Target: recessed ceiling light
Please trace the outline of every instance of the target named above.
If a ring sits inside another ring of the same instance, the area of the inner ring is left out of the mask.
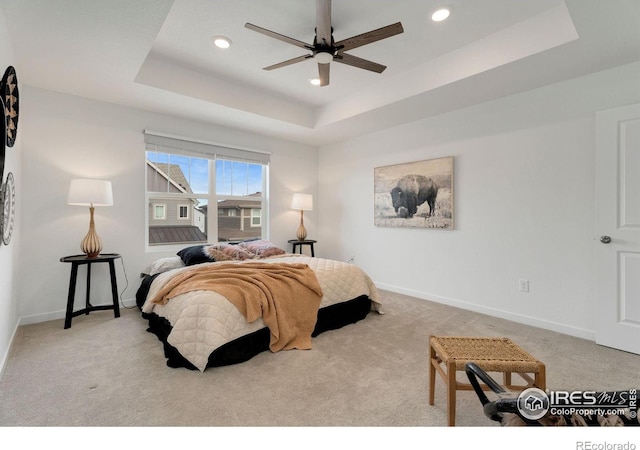
[[[449,7],[441,7],[434,11],[431,16],[432,21],[436,22],[440,22],[445,20],[450,16],[451,12],[451,8]]]
[[[310,79],[309,80],[310,84],[314,85],[315,86],[319,86],[321,82],[322,81],[318,78],[312,78]]]
[[[230,47],[231,45],[231,41],[229,38],[222,36],[214,36],[212,39],[213,44],[219,48],[225,49]]]

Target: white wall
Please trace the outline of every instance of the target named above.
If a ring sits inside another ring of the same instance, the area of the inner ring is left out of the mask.
[[[113,181],[115,206],[96,209],[97,228],[108,251],[123,254],[128,284],[122,299],[131,301],[139,284],[138,273],[149,261],[167,254],[144,252],[144,150],[142,129],[148,129],[272,153],[271,176],[271,239],[283,247],[295,232],[300,216],[289,208],[293,191],[315,194],[315,210],[304,214],[310,237],[318,238],[317,255],[346,260],[353,256],[381,287],[590,338],[594,335],[594,112],[599,110],[640,101],[637,83],[640,65],[636,64],[424,120],[322,148],[319,155],[312,147],[33,88],[21,85],[21,113],[18,144],[9,161],[18,179],[18,230],[10,247],[0,247],[0,262],[10,270],[0,272],[0,323],[0,354],[6,353],[18,316],[23,324],[64,317],[70,266],[59,262],[59,257],[79,252],[79,242],[88,228],[88,211],[65,204],[69,180],[76,177],[103,177]],[[373,224],[373,169],[378,166],[451,155],[455,157],[456,230],[451,231],[374,228]],[[96,268],[92,292],[94,304],[109,303],[108,277]],[[530,279],[531,293],[518,292],[518,278]],[[120,291],[125,287],[123,268],[117,266]],[[9,50],[0,49],[0,61],[10,59]],[[84,292],[81,278],[78,292]]]
[[[0,243],[0,373],[7,357],[11,340],[18,324],[18,290],[15,281],[17,275],[20,235],[20,208],[17,204],[14,225],[14,230],[12,238],[8,246]],[[19,202],[21,191],[21,124],[19,116],[17,139],[13,147],[6,147],[4,174],[0,184],[5,182],[8,172],[12,172],[15,178],[16,190],[16,198]],[[8,66],[14,66],[20,81],[20,68],[16,65],[11,43],[6,27],[4,15],[0,12],[0,78]]]
[[[314,148],[200,123],[47,91],[27,86],[23,90],[21,109],[21,127],[23,142],[22,244],[20,250],[22,256],[18,278],[20,323],[28,323],[64,317],[71,265],[59,262],[61,256],[81,253],[78,245],[88,229],[89,208],[67,206],[66,199],[69,181],[78,177],[111,179],[113,187],[114,207],[95,207],[96,228],[103,242],[103,251],[122,253],[128,286],[122,297],[126,302],[132,300],[140,283],[139,274],[151,260],[173,253],[145,253],[144,232],[146,208],[144,201],[145,148],[141,131],[145,129],[227,145],[272,152],[270,170],[271,186],[269,211],[271,218],[271,240],[286,249],[288,239],[295,237],[299,216],[289,208],[293,192],[301,191],[317,194],[317,152]],[[92,284],[92,304],[110,303],[108,265],[94,265]],[[76,303],[83,302],[85,272],[80,269]],[[119,288],[122,292],[126,283],[122,264],[116,263]],[[314,215],[310,214],[307,222],[311,233],[315,229]]]
[[[381,288],[474,310],[582,337],[593,339],[595,326],[595,252],[594,248],[595,142],[595,111],[640,101],[639,66],[635,64],[409,124],[320,149],[319,210],[321,254],[346,261],[353,256]],[[455,229],[450,231],[422,229],[380,228],[373,225],[373,173],[375,167],[441,157],[454,155]],[[530,293],[519,292],[519,279],[530,280]]]

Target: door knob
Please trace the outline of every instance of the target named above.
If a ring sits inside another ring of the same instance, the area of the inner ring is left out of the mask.
[[[600,242],[604,244],[608,244],[611,243],[611,237],[605,235],[600,237]]]

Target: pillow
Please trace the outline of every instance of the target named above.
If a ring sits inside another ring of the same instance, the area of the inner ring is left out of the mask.
[[[263,258],[274,256],[282,255],[286,253],[283,249],[274,246],[272,247],[267,248],[260,250],[258,254],[257,252],[258,257]]]
[[[256,256],[254,255],[238,245],[227,245],[219,249],[222,253],[234,260],[241,260],[252,259]]]
[[[225,253],[214,245],[210,246],[205,247],[205,252],[208,254],[212,261],[226,261],[233,260],[233,258]]]
[[[252,241],[248,241],[242,242],[238,245],[253,255],[258,258],[264,258],[272,256],[281,255],[287,253],[282,249],[277,247],[271,242],[267,240],[256,240]]]
[[[182,267],[185,265],[180,257],[176,256],[172,256],[174,257],[161,258],[154,261],[147,267],[143,273],[149,275],[154,275],[158,273],[166,272],[166,271]]]
[[[193,246],[182,249],[177,254],[183,262],[187,266],[209,262],[215,261],[205,252],[206,245],[196,245],[198,246]]]
[[[242,260],[254,258],[254,255],[248,252],[244,249],[236,245],[232,245],[223,243],[218,244],[193,246],[180,250],[177,254],[186,266],[217,261]]]
[[[263,240],[254,240],[252,241],[246,241],[236,244],[221,243],[208,245],[200,245],[188,247],[181,250],[177,253],[183,263],[188,266],[207,262],[251,259],[262,258],[284,254],[285,251],[277,247],[269,241]]]

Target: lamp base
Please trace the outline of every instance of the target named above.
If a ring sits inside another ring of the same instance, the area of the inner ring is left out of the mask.
[[[95,230],[94,219],[94,207],[90,207],[90,225],[89,230],[87,234],[82,241],[80,247],[83,253],[85,253],[89,258],[93,258],[97,257],[100,253],[102,249],[102,243],[100,238]]]
[[[307,233],[307,232],[304,226],[303,216],[303,212],[301,209],[300,214],[300,224],[297,230],[296,236],[299,241],[302,241],[306,239]]]
[[[301,224],[298,229],[296,235],[296,236],[299,241],[303,241],[305,240],[307,236],[307,232],[303,225]]]

